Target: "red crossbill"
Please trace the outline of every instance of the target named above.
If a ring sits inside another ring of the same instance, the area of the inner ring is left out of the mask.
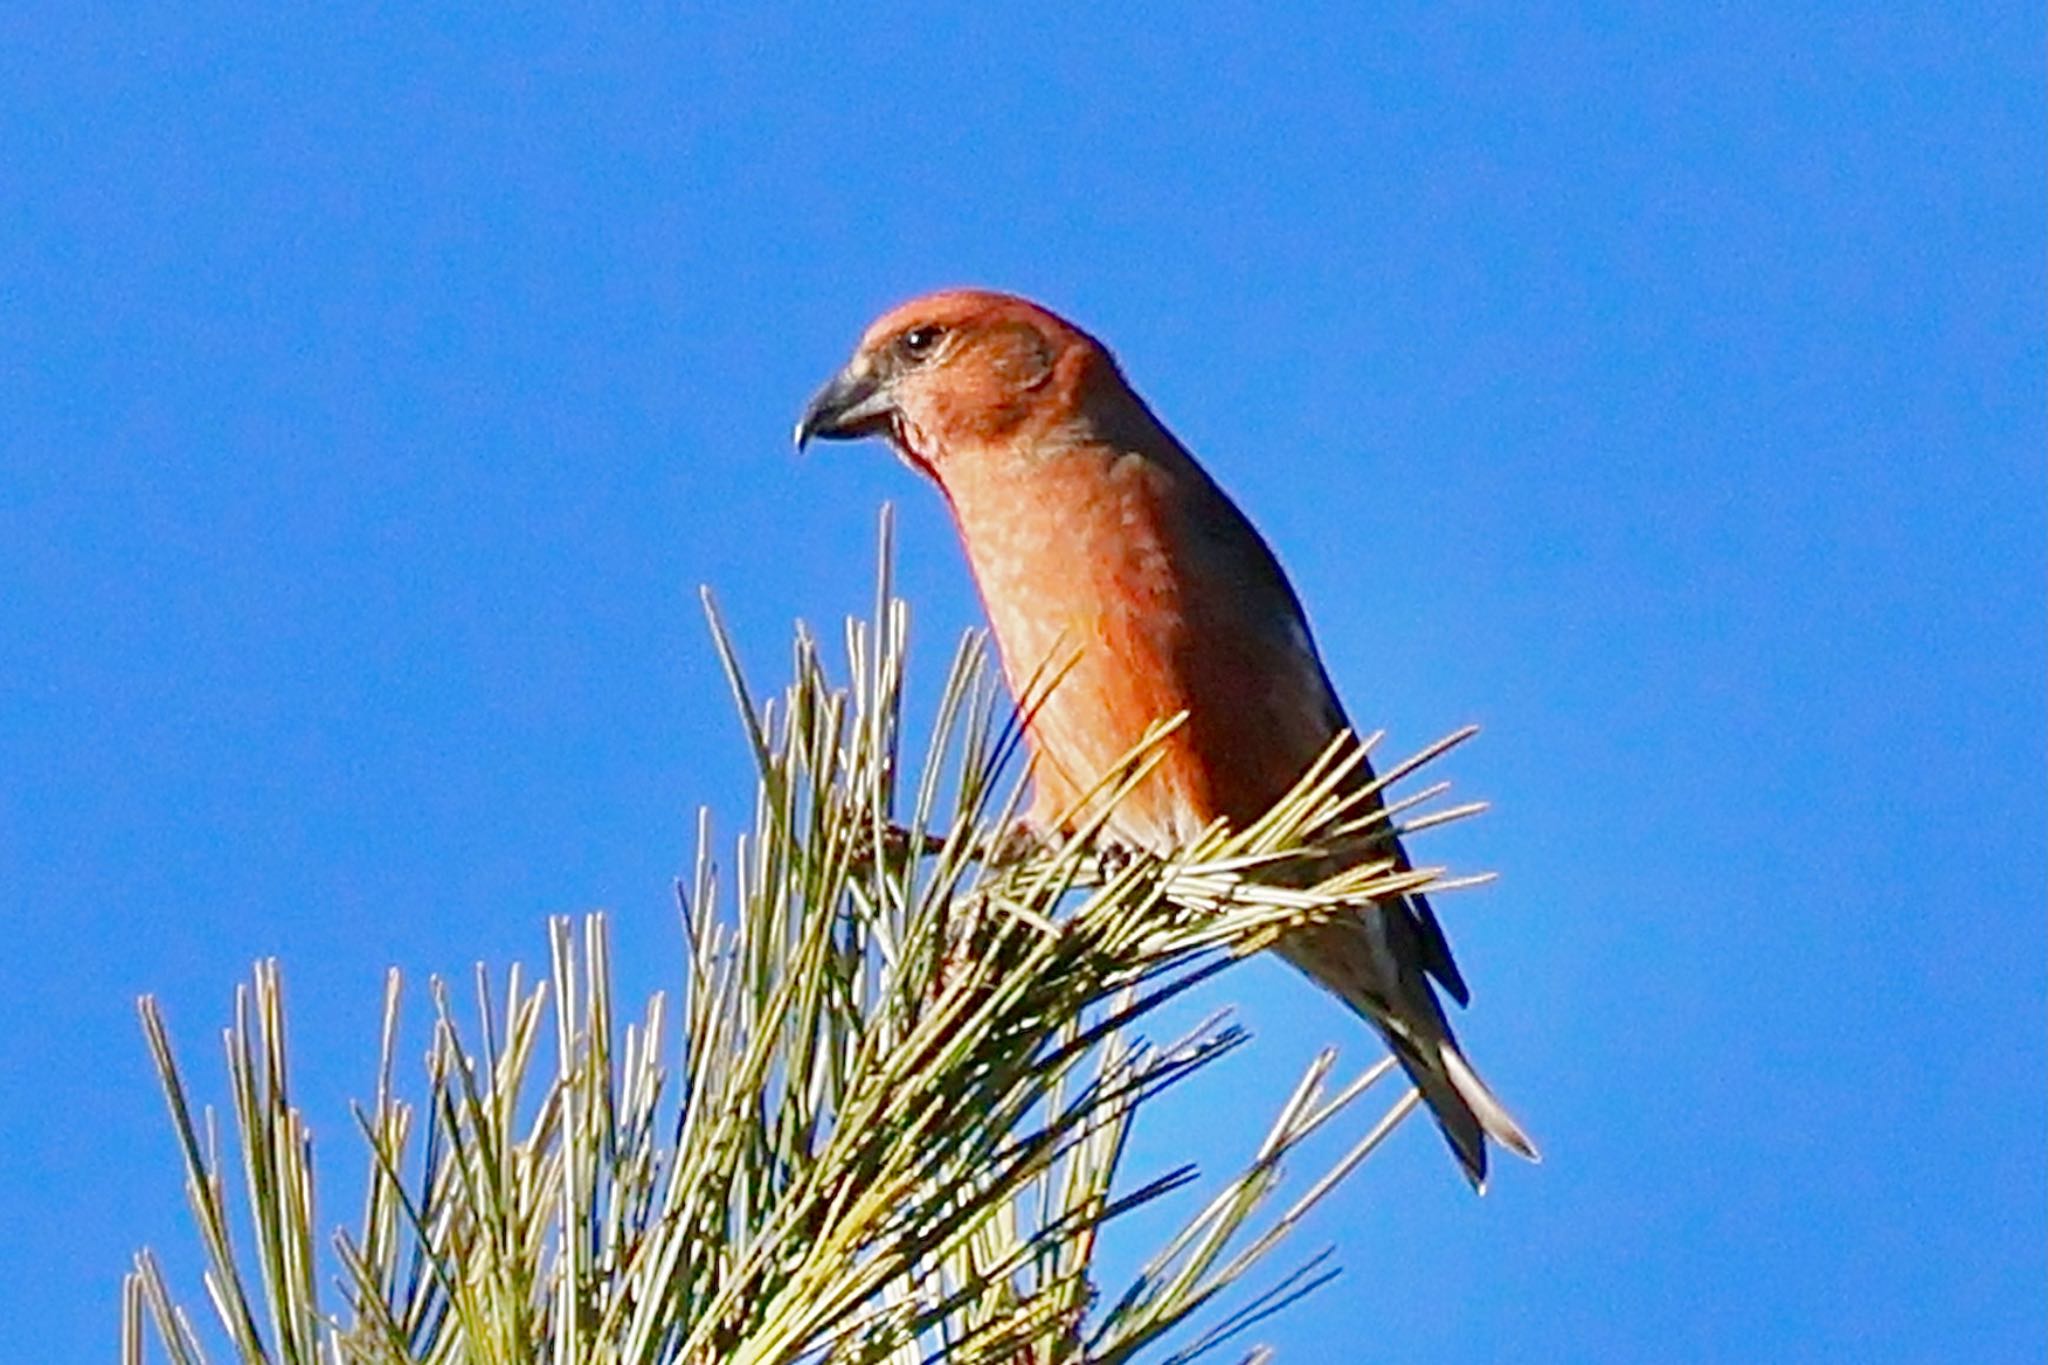
[[[1086,815],[1084,797],[1157,723],[1185,713],[1160,747],[1156,768],[1106,816],[1110,839],[1164,853],[1221,819],[1239,828],[1266,812],[1349,725],[1317,653],[1299,599],[1260,533],[1133,390],[1105,346],[1052,312],[1012,295],[966,290],[933,294],[892,310],[869,327],[847,367],[810,402],[795,439],[881,436],[943,491],[954,517],[1014,694],[1054,669],[1059,680],[1024,710],[1035,779],[1028,824],[1047,833]],[[1435,993],[1439,987],[1463,1005],[1470,996],[1427,898],[1412,894],[1360,905],[1352,915],[1290,931],[1275,950],[1369,1020],[1413,1080],[1474,1187],[1484,1187],[1487,1136],[1533,1160],[1534,1146],[1464,1059]]]

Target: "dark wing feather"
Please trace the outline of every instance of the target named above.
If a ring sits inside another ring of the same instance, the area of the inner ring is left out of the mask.
[[[1244,642],[1276,685],[1306,676],[1316,693],[1317,722],[1307,730],[1314,747],[1289,756],[1288,786],[1349,722],[1321,660],[1299,598],[1270,547],[1233,501],[1183,449],[1176,449],[1184,462],[1172,475],[1198,484],[1178,504],[1195,512],[1183,529],[1184,543],[1196,551],[1210,581],[1204,585],[1212,593],[1201,600],[1230,602],[1232,618],[1193,632],[1208,650],[1218,648],[1218,635],[1250,634]],[[1461,1006],[1469,1005],[1469,989],[1453,957],[1451,948],[1425,895],[1404,897],[1400,909],[1412,925],[1417,964]],[[1401,870],[1413,866],[1397,840],[1392,849]],[[1286,786],[1261,794],[1261,809],[1285,794]],[[1356,770],[1361,784],[1374,780],[1369,761]]]

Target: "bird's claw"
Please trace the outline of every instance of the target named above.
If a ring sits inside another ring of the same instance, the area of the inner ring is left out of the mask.
[[[1096,844],[1095,853],[1100,874],[1103,880],[1112,880],[1130,867],[1137,857],[1136,850],[1124,843],[1103,839]]]
[[[938,856],[952,846],[952,837],[928,832],[918,833],[894,822],[884,829],[874,850],[856,854],[856,863],[868,867],[878,860],[895,867],[914,858]],[[1019,822],[993,838],[971,846],[966,856],[980,861],[989,868],[998,868],[1021,860],[1040,846],[1038,837],[1026,824]]]

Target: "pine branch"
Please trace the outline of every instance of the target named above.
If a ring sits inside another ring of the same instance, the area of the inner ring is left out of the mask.
[[[1103,1230],[1189,1184],[1192,1168],[1137,1182],[1123,1161],[1138,1112],[1244,1042],[1221,1017],[1164,1047],[1135,1033],[1155,1011],[1287,928],[1437,877],[1358,856],[1411,802],[1368,813],[1341,780],[1367,746],[1340,742],[1286,801],[1248,831],[1213,831],[1170,859],[1099,856],[1087,833],[1041,848],[1009,840],[1024,779],[982,638],[970,634],[953,659],[931,733],[914,766],[904,756],[907,612],[883,573],[873,621],[848,625],[849,687],[832,683],[814,640],[798,631],[792,683],[772,702],[755,699],[714,610],[713,629],[759,770],[756,810],[725,881],[715,874],[707,819],[682,905],[689,964],[674,1013],[658,994],[620,1031],[603,917],[550,923],[548,978],[530,985],[515,966],[499,991],[479,972],[480,1039],[465,1039],[442,982],[431,982],[434,1040],[419,1101],[399,1098],[400,979],[388,979],[374,1099],[357,1111],[370,1168],[359,1222],[333,1236],[336,1292],[318,1287],[312,1146],[289,1091],[281,972],[259,963],[226,1037],[246,1243],[235,1240],[230,1182],[210,1114],[199,1124],[154,1001],[140,1006],[183,1157],[218,1347],[234,1362],[865,1362],[1003,1365],[1127,1361],[1163,1343],[1264,1262],[1283,1234],[1414,1105],[1405,1094],[1292,1207],[1269,1213],[1286,1162],[1313,1132],[1347,1117],[1389,1064],[1333,1088],[1329,1053],[1311,1066],[1246,1165],[1121,1289],[1096,1279]],[[180,1365],[212,1358],[145,1250],[123,1287],[123,1360],[142,1362],[146,1337]],[[1190,1338],[1174,1361],[1206,1352],[1331,1274],[1318,1257]],[[1098,812],[1144,775],[1149,744],[1104,778]],[[1335,850],[1354,850],[1342,875],[1298,887]]]

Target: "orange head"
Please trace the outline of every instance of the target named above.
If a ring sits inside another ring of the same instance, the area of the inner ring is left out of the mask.
[[[799,450],[810,440],[886,436],[911,463],[943,482],[950,460],[1087,436],[1102,418],[1133,403],[1111,356],[1094,338],[1048,310],[1017,296],[964,288],[926,295],[891,310],[870,326],[846,367],[811,400],[794,431]]]

